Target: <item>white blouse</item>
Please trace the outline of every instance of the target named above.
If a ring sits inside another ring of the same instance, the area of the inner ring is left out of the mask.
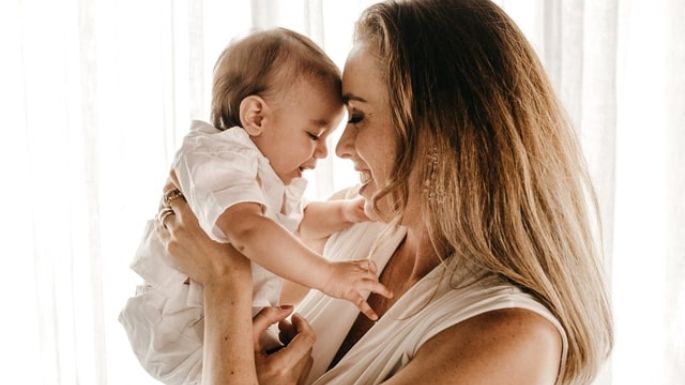
[[[359,313],[354,306],[342,300],[334,299],[312,290],[296,310],[309,321],[317,337],[313,351],[314,363],[306,384],[365,384],[379,384],[388,379],[410,362],[423,344],[438,333],[462,321],[487,312],[507,308],[523,308],[542,316],[555,325],[562,338],[562,352],[561,363],[565,362],[568,346],[566,334],[562,326],[548,309],[531,296],[499,278],[491,275],[471,280],[468,285],[455,285],[455,281],[461,283],[475,271],[461,268],[455,273],[453,260],[448,259],[444,265],[439,265],[403,294],[331,370],[326,371]],[[381,271],[404,237],[406,232],[401,228],[385,228],[385,235],[376,239],[383,229],[383,225],[367,223],[358,225],[331,238],[327,244],[324,253],[329,259],[364,258],[367,254],[378,266]]]
[[[296,309],[311,325],[317,337],[312,353],[314,360],[307,384],[379,384],[391,377],[409,363],[423,344],[438,333],[464,320],[490,311],[507,308],[524,308],[542,316],[556,326],[562,338],[562,366],[565,361],[568,347],[566,332],[549,310],[528,294],[494,276],[485,276],[456,289],[453,284],[473,272],[461,269],[461,274],[452,274],[453,260],[448,259],[445,265],[438,266],[402,295],[374,326],[353,346],[334,368],[325,372],[360,312],[354,305],[346,301],[329,297],[312,289]],[[145,367],[157,378],[168,384],[200,384],[202,349],[202,322],[195,318],[200,316],[150,292],[144,292],[130,299],[120,318],[128,333],[137,355]],[[394,228],[384,224],[367,222],[356,225],[331,237],[326,244],[323,255],[331,260],[355,259],[368,257],[376,263],[381,271],[406,234],[404,228]],[[149,362],[149,357],[162,357],[177,364],[171,367],[161,361]],[[193,352],[181,360],[180,349]]]

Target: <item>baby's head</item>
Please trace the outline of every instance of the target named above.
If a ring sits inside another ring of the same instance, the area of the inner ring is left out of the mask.
[[[294,177],[299,177],[304,169],[315,167],[317,159],[327,156],[326,138],[338,124],[343,114],[340,71],[327,55],[307,37],[287,29],[280,28],[255,33],[228,46],[220,56],[215,67],[211,115],[213,125],[221,131],[236,126],[242,126],[263,154],[270,160],[271,166],[284,183],[288,184]]]

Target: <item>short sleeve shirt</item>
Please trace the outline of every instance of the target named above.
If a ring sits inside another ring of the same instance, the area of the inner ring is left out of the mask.
[[[233,127],[222,132],[202,121],[194,121],[190,133],[184,138],[183,143],[174,160],[173,165],[181,188],[191,208],[198,218],[200,225],[207,234],[216,241],[229,242],[226,236],[216,225],[217,219],[225,210],[238,203],[253,202],[262,206],[265,215],[279,223],[291,232],[296,230],[303,216],[302,196],[306,185],[306,179],[296,178],[288,186],[284,185],[271,166],[269,161],[260,151],[241,127]]]

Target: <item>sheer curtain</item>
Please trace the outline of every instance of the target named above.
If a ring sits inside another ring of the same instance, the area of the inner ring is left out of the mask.
[[[285,26],[312,36],[341,67],[351,43],[353,22],[369,1],[303,0],[271,1],[176,0],[143,2],[131,0],[8,0],[0,2],[0,164],[2,216],[0,223],[0,254],[6,267],[0,298],[6,309],[0,319],[0,360],[7,383],[36,384],[155,384],[140,368],[115,317],[138,280],[127,267],[142,231],[143,221],[153,214],[171,157],[192,118],[207,119],[212,67],[218,54],[231,38],[245,34],[253,27]],[[677,0],[645,2],[634,0],[498,0],[533,42],[577,128],[601,199],[607,271],[614,303],[617,343],[612,357],[597,384],[681,384],[685,382],[685,241],[685,158],[681,149],[685,146],[685,49],[685,3]],[[310,176],[309,198],[322,198],[358,179],[349,164],[331,157]]]

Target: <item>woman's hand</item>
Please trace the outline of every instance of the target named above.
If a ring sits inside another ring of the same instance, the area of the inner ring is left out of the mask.
[[[260,385],[284,385],[303,384],[309,374],[313,361],[311,355],[312,347],[315,341],[315,335],[306,321],[300,316],[295,313],[292,317],[292,324],[284,319],[293,311],[293,306],[282,306],[277,308],[271,307],[262,309],[253,320],[253,331],[255,351],[255,360]],[[284,346],[276,351],[269,353],[261,346],[260,337],[267,329],[271,325],[278,322],[280,332],[279,337]]]
[[[163,213],[166,208],[172,209],[159,217],[156,226],[157,233],[170,255],[170,262],[192,279],[205,287],[205,375],[212,381],[223,383],[254,383],[255,367],[261,385],[292,385],[304,383],[312,365],[311,351],[315,339],[313,331],[302,317],[293,314],[292,324],[284,320],[292,311],[292,306],[264,309],[252,320],[253,347],[249,338],[243,342],[245,333],[249,328],[249,318],[242,318],[243,310],[248,311],[251,294],[251,280],[249,260],[228,244],[212,241],[199,226],[196,218],[181,195],[172,199],[163,199],[160,207]],[[284,346],[275,352],[268,352],[262,347],[259,337],[273,323],[279,323],[280,339]],[[167,193],[177,188],[171,176],[164,189],[166,197],[173,196]],[[234,370],[226,370],[226,362],[234,362]],[[250,353],[248,361],[246,354],[253,350],[254,362]]]
[[[195,281],[204,286],[216,283],[232,282],[238,284],[244,284],[245,279],[251,279],[249,261],[230,245],[213,241],[200,227],[194,214],[183,198],[179,196],[174,199],[163,201],[162,206],[167,205],[173,212],[161,217],[156,224],[157,234],[161,239],[171,258],[170,263]],[[172,174],[165,187],[165,195],[176,188]]]
[[[178,190],[171,183],[166,186],[162,207],[156,225],[157,233],[169,255],[169,262],[204,287],[203,293],[204,311],[203,365],[202,374],[204,383],[234,385],[258,385],[254,355],[254,348],[251,334],[252,326],[251,308],[252,296],[252,286],[249,261],[229,245],[212,241],[199,226],[196,218]]]

